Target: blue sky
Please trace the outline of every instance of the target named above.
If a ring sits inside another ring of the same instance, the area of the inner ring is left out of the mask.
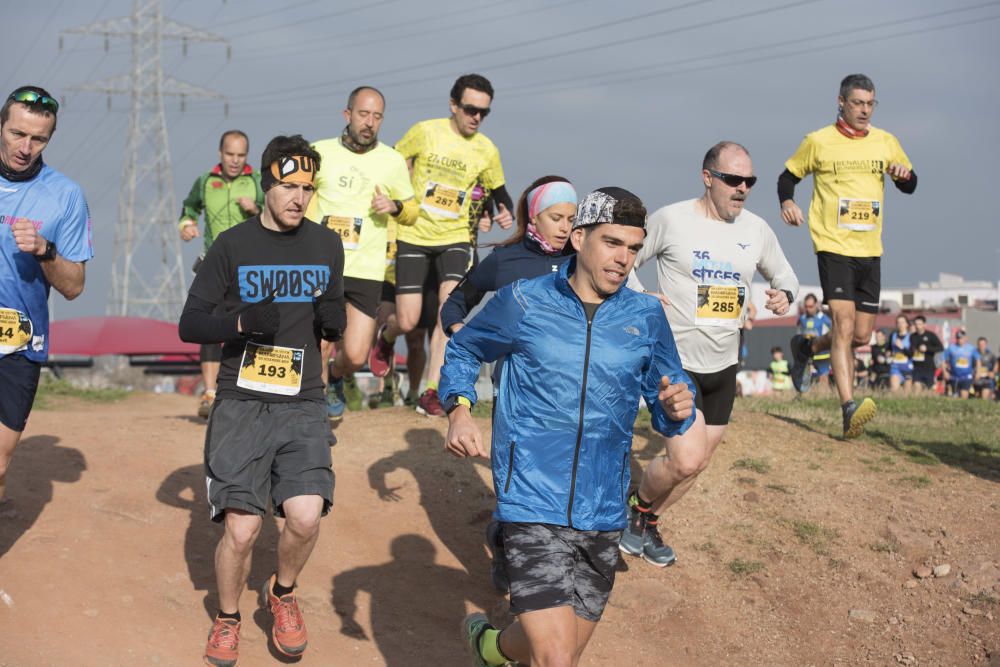
[[[701,193],[699,166],[706,148],[724,138],[749,147],[759,179],[747,207],[770,221],[803,284],[819,282],[808,231],[785,227],[778,216],[775,181],[804,134],[834,120],[838,81],[847,73],[864,72],[875,80],[879,102],[873,123],[897,135],[921,178],[917,193],[908,197],[888,188],[882,285],[893,288],[935,278],[942,271],[993,281],[1000,279],[1000,233],[991,192],[997,188],[994,161],[1000,142],[996,111],[1000,106],[1000,2],[777,0],[606,3],[598,0],[510,0],[504,3],[382,0],[363,3],[163,0],[164,14],[175,21],[221,35],[231,42],[232,58],[217,44],[190,44],[185,57],[179,42],[165,42],[162,57],[166,74],[227,95],[229,118],[218,101],[166,102],[177,207],[195,178],[215,163],[217,139],[223,130],[236,126],[250,134],[253,165],[270,136],[292,132],[315,140],[339,134],[346,94],[359,83],[379,86],[389,101],[381,138],[393,144],[416,120],[447,115],[447,94],[456,75],[477,70],[491,79],[498,93],[483,131],[498,144],[513,197],[538,176],[554,172],[570,178],[581,192],[604,185],[620,185],[640,194],[650,210]],[[67,87],[129,71],[128,40],[112,37],[106,53],[102,37],[67,35],[59,51],[60,30],[128,14],[132,3],[38,0],[6,7],[6,38],[0,42],[6,91],[26,82],[40,84],[65,100],[58,129],[44,159],[83,185],[92,210],[97,256],[89,266],[87,291],[74,303],[56,302],[57,318],[103,313],[109,286],[118,190],[127,128],[127,100],[88,93],[67,93]],[[800,184],[797,199],[805,208],[812,185]],[[185,248],[186,265],[198,254],[195,243]]]

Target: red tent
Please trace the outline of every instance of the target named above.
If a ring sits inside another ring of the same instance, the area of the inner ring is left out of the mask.
[[[88,317],[55,321],[50,324],[49,352],[58,355],[96,356],[107,355],[193,355],[197,358],[199,345],[182,342],[179,337],[177,323],[137,317]]]

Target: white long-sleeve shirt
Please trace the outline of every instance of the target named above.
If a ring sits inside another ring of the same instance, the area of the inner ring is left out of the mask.
[[[636,260],[636,268],[651,258],[656,258],[658,289],[672,302],[666,311],[685,370],[701,373],[718,372],[738,362],[739,328],[744,316],[753,275],[756,270],[775,288],[797,294],[799,283],[773,232],[765,220],[744,209],[732,223],[714,220],[701,214],[695,198],[659,208],[648,220],[646,241]]]

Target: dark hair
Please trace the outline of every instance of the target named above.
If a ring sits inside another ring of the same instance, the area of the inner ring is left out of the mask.
[[[451,90],[450,95],[451,99],[456,103],[460,103],[465,89],[468,88],[488,94],[492,101],[494,94],[494,90],[488,79],[478,74],[466,74],[459,77],[455,82]]]
[[[354,104],[358,95],[362,92],[368,90],[372,91],[378,95],[381,99],[384,107],[385,107],[385,97],[378,89],[372,86],[359,86],[350,92],[347,103],[347,109],[349,110],[353,109]]]
[[[850,74],[841,81],[839,95],[842,98],[846,100],[851,90],[858,89],[874,93],[875,89],[874,84],[870,78],[863,74]]]
[[[243,131],[236,129],[228,130],[221,135],[219,143],[219,151],[223,150],[224,144],[227,137],[232,136],[238,136],[243,138],[247,145],[247,149],[249,150],[249,139],[247,135]]]
[[[725,149],[731,147],[737,148],[743,152],[749,157],[750,153],[744,146],[736,142],[724,140],[719,142],[710,148],[706,153],[703,160],[702,169],[716,169],[718,166],[718,160],[721,153]]]
[[[804,298],[803,299],[803,303],[807,302],[810,300],[815,301],[813,302],[818,302],[818,298],[815,294],[810,292],[811,293],[806,294]]]
[[[318,172],[321,161],[321,156],[300,134],[288,136],[279,135],[273,138],[267,145],[262,154],[261,161],[261,170],[269,169],[270,165],[281,158],[299,155],[311,158]]]
[[[981,341],[984,342],[988,342],[988,341],[987,337],[983,336],[979,336],[977,340],[977,343]]]
[[[783,355],[783,350],[781,346],[776,346],[771,348],[771,354],[773,354],[776,352],[782,352]]]
[[[20,104],[31,113],[48,117],[52,117],[53,121],[52,133],[55,131],[57,123],[57,115],[51,111],[42,107],[41,105],[21,102],[8,98],[0,109],[0,125],[5,124],[9,119],[11,105]],[[11,94],[23,91],[31,91],[43,96],[55,99],[48,91],[41,87],[30,85],[25,85],[14,89]]]
[[[563,177],[554,175],[549,175],[540,178],[531,183],[524,191],[519,199],[515,210],[516,224],[516,228],[509,238],[494,245],[501,247],[515,245],[521,242],[525,235],[528,222],[530,222],[528,214],[528,203],[527,198],[529,193],[534,189],[547,183],[558,182],[564,182],[569,183],[569,180]]]
[[[926,323],[926,317],[922,315],[918,315],[913,318],[913,322],[920,321]]]

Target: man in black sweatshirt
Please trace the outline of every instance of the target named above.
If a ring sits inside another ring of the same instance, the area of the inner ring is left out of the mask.
[[[913,320],[915,331],[910,333],[910,343],[912,352],[913,374],[913,387],[919,391],[923,388],[932,389],[935,383],[935,354],[942,352],[944,348],[938,336],[933,332],[926,329],[926,318],[922,315],[918,315]]]
[[[321,158],[300,135],[273,138],[265,150],[261,161],[265,206],[260,214],[222,233],[211,246],[192,285],[180,321],[180,338],[192,343],[224,343],[215,405],[210,418],[205,446],[205,465],[211,516],[226,527],[214,556],[220,608],[209,637],[204,660],[215,667],[231,667],[237,663],[240,625],[239,598],[249,573],[251,553],[270,499],[275,515],[286,519],[277,547],[278,570],[266,583],[261,595],[274,617],[272,636],[276,649],[287,656],[300,656],[307,646],[306,628],[292,588],[318,537],[320,519],[332,505],[334,484],[320,358],[320,339],[338,340],[346,323],[343,289],[344,250],[339,235],[304,218]]]

